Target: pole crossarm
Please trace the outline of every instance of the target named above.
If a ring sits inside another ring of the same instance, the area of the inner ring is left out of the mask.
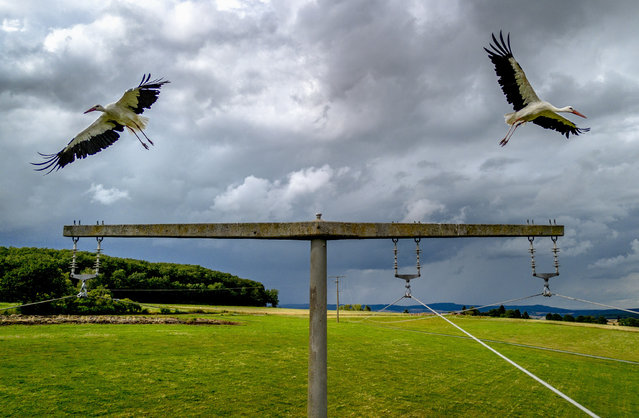
[[[337,222],[319,220],[306,222],[260,223],[203,223],[181,224],[132,224],[110,225],[64,225],[63,235],[69,237],[135,237],[158,238],[197,238],[242,239],[305,240],[320,239],[334,240],[345,239],[423,238],[497,237],[523,237],[564,236],[564,225],[465,224],[413,223],[371,223]]]

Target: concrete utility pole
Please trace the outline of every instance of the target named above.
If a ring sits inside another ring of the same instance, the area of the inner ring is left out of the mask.
[[[330,276],[330,278],[334,278],[335,279],[336,287],[336,322],[339,323],[339,279],[345,277],[344,275],[336,275],[334,276]]]
[[[564,226],[558,225],[455,224],[389,223],[360,223],[328,222],[321,220],[321,214],[317,214],[315,221],[305,222],[277,223],[218,223],[196,224],[78,225],[64,225],[63,236],[71,237],[174,238],[249,239],[304,240],[310,241],[310,292],[309,327],[308,390],[307,412],[309,417],[327,417],[327,241],[345,239],[455,238],[472,237],[535,237],[548,236],[555,237],[564,235]]]

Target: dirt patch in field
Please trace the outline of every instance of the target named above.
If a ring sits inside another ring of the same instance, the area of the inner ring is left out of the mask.
[[[57,315],[51,316],[29,315],[10,315],[8,316],[0,316],[0,326],[5,325],[36,325],[59,324],[174,324],[197,325],[238,325],[239,323],[230,321],[208,318],[181,318],[162,316],[121,316],[99,315]]]

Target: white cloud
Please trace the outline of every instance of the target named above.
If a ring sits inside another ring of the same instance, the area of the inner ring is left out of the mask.
[[[573,240],[569,239],[564,242],[564,246],[568,248],[562,251],[564,256],[576,256],[584,254],[592,250],[594,246],[592,242],[588,240],[583,239],[577,242]]]
[[[407,213],[402,222],[424,221],[428,221],[430,216],[435,213],[443,211],[446,207],[442,204],[425,198],[424,199],[420,199],[407,205]]]
[[[117,52],[117,45],[126,41],[127,35],[127,26],[124,18],[119,16],[110,15],[106,15],[89,24],[80,24],[74,25],[69,28],[57,28],[52,30],[46,37],[43,42],[44,49],[48,52],[53,54],[60,55],[68,54],[72,56],[77,56],[84,57],[88,60],[94,60],[100,62],[107,61],[112,54]]]
[[[288,183],[285,188],[284,196],[288,199],[294,199],[296,196],[313,192],[328,184],[333,174],[333,169],[327,165],[317,169],[313,167],[290,173],[288,177]]]
[[[2,24],[1,29],[6,32],[15,32],[19,31],[21,32],[25,30],[25,28],[23,22],[19,19],[11,19],[5,18],[2,20]]]
[[[290,173],[286,176],[286,180],[276,180],[272,181],[251,175],[246,177],[242,184],[229,186],[226,191],[215,197],[212,209],[240,218],[261,220],[274,219],[284,219],[291,214],[292,207],[303,198],[322,189],[328,189],[335,172],[330,166],[326,165],[319,168],[311,167]]]
[[[215,198],[214,209],[225,211],[237,211],[243,208],[247,208],[250,206],[254,206],[256,202],[265,202],[271,200],[277,200],[269,197],[272,191],[277,188],[278,184],[273,184],[267,180],[250,175],[245,178],[242,184],[235,186],[229,186],[225,192]]]
[[[630,252],[624,255],[620,255],[613,257],[600,259],[589,265],[590,268],[594,267],[599,268],[610,268],[617,267],[631,263],[639,263],[639,245],[639,239],[634,239],[630,244]],[[639,264],[637,266],[639,270]]]
[[[194,36],[200,36],[205,34],[211,28],[207,25],[200,24],[202,16],[209,16],[216,11],[213,6],[207,2],[203,3],[196,3],[188,1],[176,3],[173,9],[166,12],[168,14],[166,24],[172,29],[167,31],[168,36],[175,40],[184,41],[188,41],[189,38],[193,39]]]
[[[87,193],[92,195],[91,201],[99,203],[106,205],[111,205],[120,200],[125,199],[130,199],[128,191],[123,191],[116,188],[111,188],[107,189],[101,184],[96,184],[98,185],[92,183]]]

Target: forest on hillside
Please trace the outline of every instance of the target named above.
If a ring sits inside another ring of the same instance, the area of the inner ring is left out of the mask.
[[[269,305],[278,306],[278,291],[274,289],[266,289],[261,282],[240,278],[231,274],[212,270],[196,265],[189,265],[170,263],[155,263],[133,259],[112,257],[102,254],[100,258],[99,276],[87,281],[87,288],[92,289],[106,289],[111,293],[113,298],[121,299],[125,298],[138,302],[173,303],[219,305],[264,306]],[[0,301],[27,303],[62,297],[79,293],[79,281],[70,279],[70,266],[73,254],[72,250],[62,250],[30,248],[0,247]],[[93,273],[96,259],[95,254],[79,250],[76,254],[76,273]]]

